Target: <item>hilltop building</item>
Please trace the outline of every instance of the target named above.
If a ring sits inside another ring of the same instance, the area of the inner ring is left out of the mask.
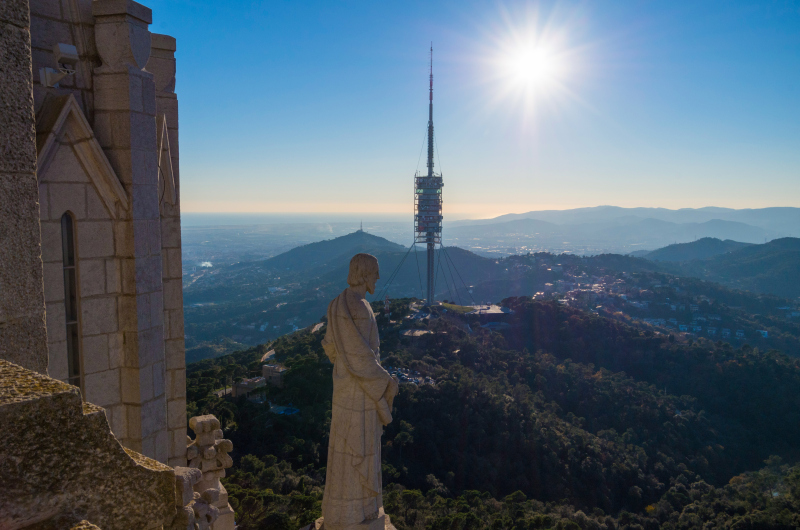
[[[262,365],[262,376],[267,382],[280,388],[284,387],[283,386],[283,381],[284,375],[288,368],[282,366],[274,365]]]
[[[231,393],[233,397],[247,396],[252,392],[260,388],[264,388],[266,385],[266,379],[263,377],[256,377],[241,380],[237,382],[233,385]]]

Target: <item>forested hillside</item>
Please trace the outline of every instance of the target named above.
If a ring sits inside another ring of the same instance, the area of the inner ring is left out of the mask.
[[[252,262],[256,265],[263,265],[267,268],[281,270],[302,271],[317,268],[329,263],[334,267],[341,261],[346,261],[355,254],[361,252],[405,252],[406,248],[381,237],[360,230],[349,234],[332,239],[300,246],[262,262]]]
[[[397,528],[473,529],[496,528],[698,528],[707,520],[716,528],[793,528],[800,523],[800,468],[782,464],[800,460],[800,361],[782,354],[705,340],[681,344],[608,318],[550,303],[533,302],[527,297],[503,301],[512,310],[506,331],[499,333],[482,328],[477,318],[440,310],[433,320],[407,320],[408,300],[392,301],[392,321],[379,315],[383,364],[417,371],[436,380],[436,385],[403,384],[395,405],[394,420],[383,435],[385,505]],[[235,466],[226,483],[242,529],[295,529],[319,516],[330,416],[331,368],[320,346],[323,331],[303,331],[281,338],[269,346],[289,369],[284,388],[267,387],[265,404],[217,397],[227,378],[258,373],[266,346],[188,365],[189,414],[214,413],[222,420],[226,436],[234,441]],[[269,403],[297,408],[294,416],[269,413]],[[412,339],[398,332],[411,326],[432,332]]]
[[[715,238],[705,237],[692,242],[674,244],[640,255],[648,260],[659,261],[677,262],[708,258],[743,248],[752,245],[749,243],[743,243],[731,240],[722,240]]]
[[[382,275],[377,287],[379,292],[391,281],[390,297],[422,296],[422,286],[427,281],[424,248],[422,252],[410,251],[383,238],[359,231],[331,240],[301,246],[268,260],[241,263],[210,269],[184,283],[185,325],[187,341],[187,358],[191,361],[209,357],[242,344],[254,345],[277,337],[317,321],[325,312],[328,302],[345,288],[350,258],[356,253],[365,252],[375,255],[379,260]],[[519,278],[519,274],[510,274],[502,261],[486,258],[458,248],[436,251],[437,294],[446,297],[469,297],[466,284],[478,284],[485,287],[475,287],[475,296],[483,296],[489,300],[534,289],[535,280]]]
[[[676,272],[682,275],[698,277],[717,282],[739,289],[794,298],[800,296],[800,238],[781,238],[759,245],[752,245],[704,260],[682,263]]]

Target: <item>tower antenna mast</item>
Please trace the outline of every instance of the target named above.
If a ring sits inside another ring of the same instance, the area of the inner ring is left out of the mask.
[[[433,178],[434,158],[433,154],[434,152],[434,138],[433,134],[434,129],[433,122],[433,82],[432,59],[433,52],[431,43],[430,54],[430,70],[429,93],[429,110],[428,133],[428,154],[427,159],[428,177]]]
[[[435,269],[434,264],[435,244],[441,244],[442,218],[442,192],[443,182],[441,173],[437,174],[434,171],[434,137],[433,114],[433,82],[432,59],[433,51],[431,43],[430,54],[429,104],[429,116],[427,133],[428,141],[427,174],[421,175],[418,171],[415,177],[415,243],[425,243],[427,248],[427,294],[426,305],[430,306],[434,301],[435,279]]]

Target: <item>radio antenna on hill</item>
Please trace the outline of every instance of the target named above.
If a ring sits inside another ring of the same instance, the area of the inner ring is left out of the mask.
[[[442,222],[442,195],[443,181],[441,173],[437,174],[434,171],[434,136],[433,113],[433,82],[432,59],[433,52],[431,43],[430,54],[429,104],[429,115],[427,135],[428,152],[427,161],[427,174],[421,174],[418,170],[415,175],[415,243],[425,243],[427,247],[427,292],[426,305],[430,306],[433,302],[434,296],[435,267],[434,262],[435,244],[441,244]]]
[[[413,249],[415,261],[417,257],[416,245],[423,242],[426,246],[427,262],[427,293],[420,293],[427,298],[425,304],[429,308],[434,301],[437,272],[435,248],[439,244],[438,266],[452,299],[453,293],[450,289],[451,284],[455,291],[455,295],[460,299],[456,279],[456,275],[475,305],[471,289],[467,286],[442,243],[442,192],[443,184],[442,173],[434,173],[434,153],[436,149],[433,120],[433,78],[432,59],[433,51],[431,42],[430,55],[429,94],[429,118],[427,128],[427,172],[422,173],[417,169],[414,179],[414,205],[415,209],[414,224],[414,241],[406,254],[390,276],[378,299],[388,292],[389,287]],[[422,283],[418,265],[418,274],[420,282],[420,291],[422,291]],[[450,274],[451,283],[446,276]]]

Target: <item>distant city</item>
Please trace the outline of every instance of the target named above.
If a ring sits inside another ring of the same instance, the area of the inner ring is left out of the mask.
[[[502,216],[494,219],[444,221],[443,244],[462,248],[486,257],[499,257],[537,252],[568,253],[582,255],[642,253],[676,243],[683,243],[706,237],[760,244],[779,237],[800,237],[800,208],[769,208],[757,210],[738,210],[715,208],[671,210],[652,208],[597,207],[557,211],[532,212]],[[347,234],[359,228],[361,220],[353,216],[341,221],[342,216],[332,215],[324,222],[320,216],[288,216],[276,214],[246,214],[234,215],[189,213],[182,216],[187,220],[182,227],[184,273],[191,275],[214,264],[223,265],[269,258],[298,246]],[[396,216],[372,216],[362,222],[365,231],[407,247],[413,242],[413,225],[410,213],[406,221],[399,221]]]

